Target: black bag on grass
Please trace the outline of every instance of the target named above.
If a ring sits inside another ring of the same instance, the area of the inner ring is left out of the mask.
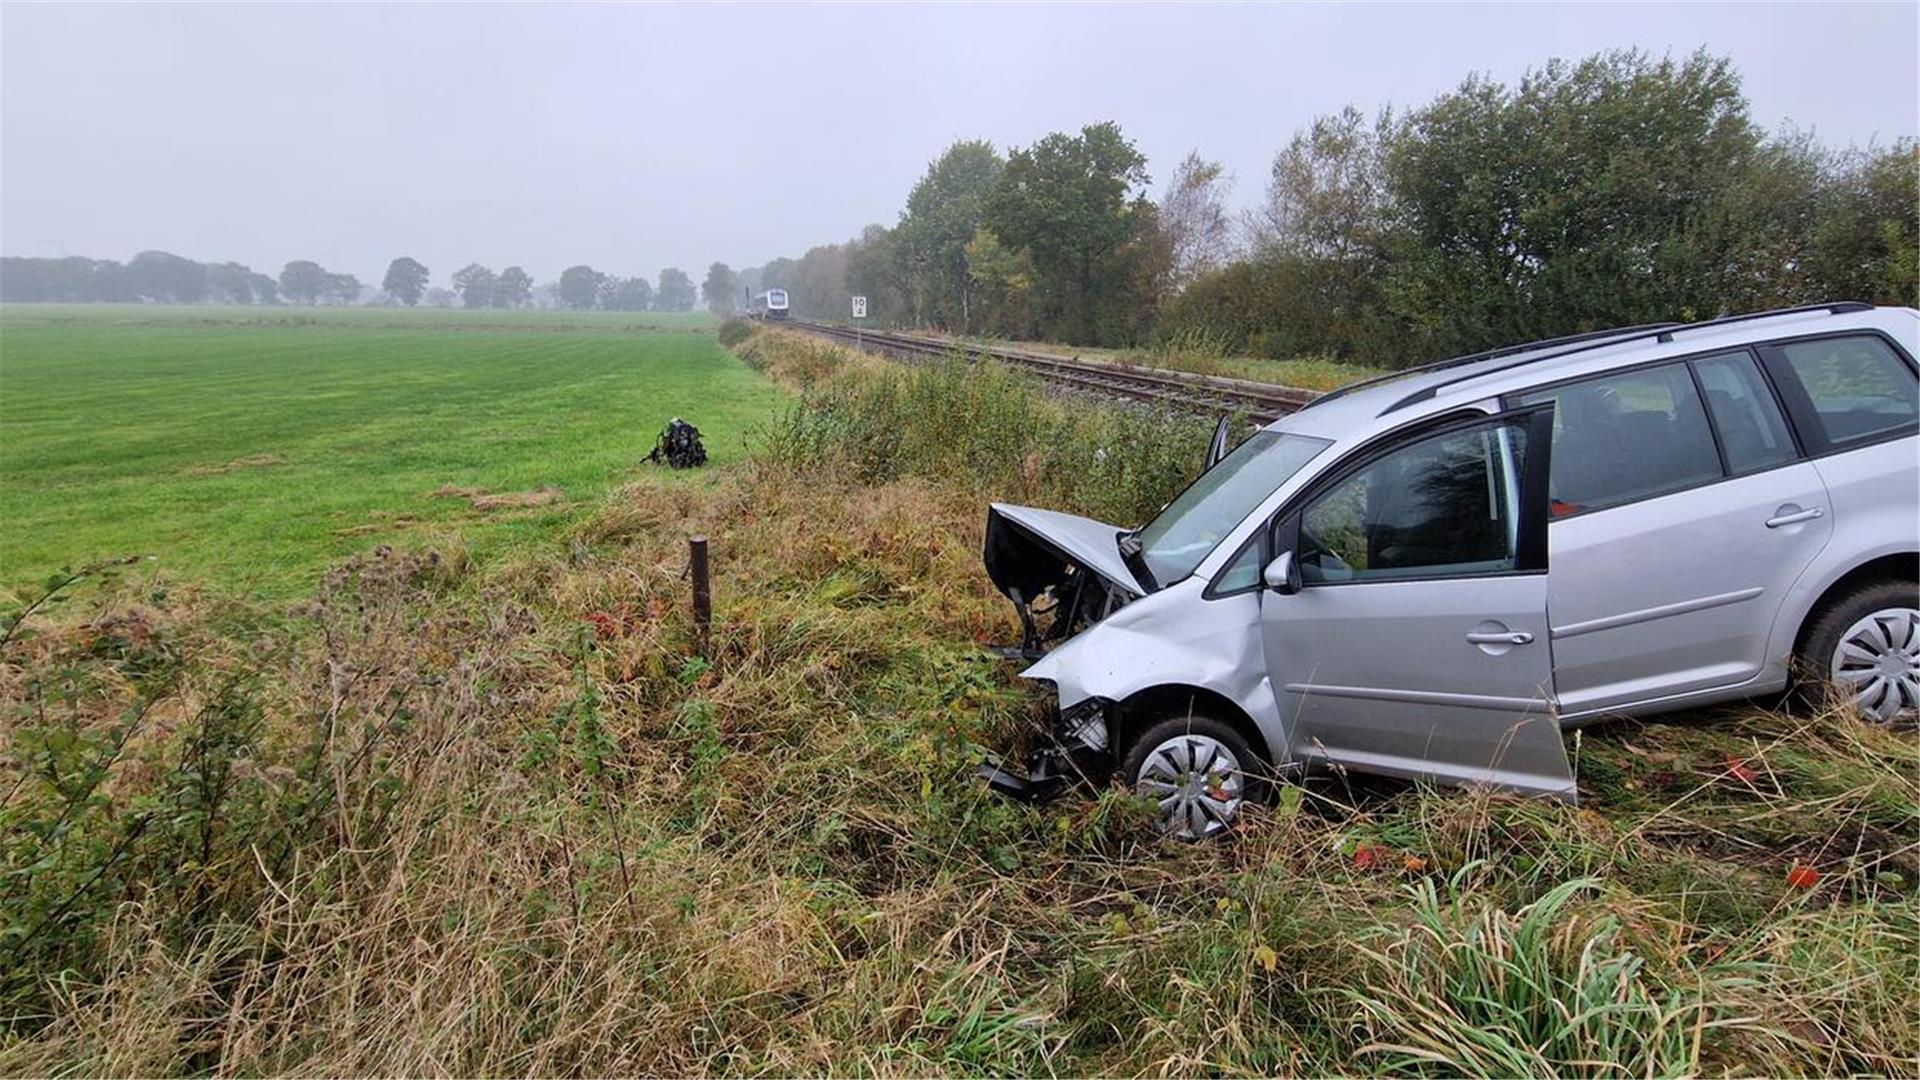
[[[707,460],[707,455],[696,427],[675,416],[665,428],[647,459],[651,462],[664,462],[674,469],[683,469],[703,466]]]

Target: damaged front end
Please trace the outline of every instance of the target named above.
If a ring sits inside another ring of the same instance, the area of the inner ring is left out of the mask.
[[[1137,544],[1129,551],[1131,536],[1116,527],[1071,514],[994,503],[989,509],[984,554],[985,568],[996,587],[1013,603],[1023,630],[1018,646],[1001,650],[1011,657],[1037,660],[1055,645],[1079,633],[1150,590],[1151,580],[1138,560]]]
[[[996,792],[1021,801],[1040,802],[1053,798],[1075,783],[1099,784],[1114,768],[1111,744],[1114,703],[1102,698],[1089,698],[1055,714],[1047,742],[1029,752],[1023,769],[991,755],[979,766],[978,774]]]
[[[1130,535],[1116,527],[1070,514],[994,503],[989,509],[984,556],[988,576],[1013,605],[1023,627],[1020,643],[997,650],[1009,658],[1036,661],[1057,645],[1081,633],[1148,592],[1153,586]],[[1057,795],[1073,782],[1102,779],[1111,772],[1112,701],[1091,697],[1056,715],[1046,744],[1029,753],[1024,769],[992,757],[980,767],[980,774],[996,792],[1025,801],[1041,801]]]

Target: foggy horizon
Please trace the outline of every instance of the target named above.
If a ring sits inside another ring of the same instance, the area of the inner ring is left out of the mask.
[[[1353,104],[1367,113],[1421,105],[1477,71],[1507,83],[1550,60],[1627,47],[1679,57],[1701,48],[1734,62],[1757,124],[1807,130],[1828,147],[1883,145],[1920,132],[1915,49],[1920,8],[1910,4],[1617,6],[927,7],[584,7],[58,6],[10,4],[0,10],[0,252],[12,256],[78,256],[122,260],[152,248],[204,261],[238,261],[269,274],[300,258],[377,283],[389,260],[406,254],[426,264],[439,287],[463,264],[519,265],[545,283],[573,264],[652,279],[672,265],[698,278],[714,260],[742,269],[850,238],[869,223],[892,224],[926,164],[956,139],[985,138],[1002,150],[1111,119],[1147,154],[1156,198],[1180,158],[1193,149],[1236,176],[1235,205],[1258,200],[1272,156],[1313,117]]]

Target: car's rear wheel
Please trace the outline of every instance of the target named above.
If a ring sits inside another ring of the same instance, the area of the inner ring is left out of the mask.
[[[1910,720],[1920,713],[1920,600],[1912,583],[1885,581],[1856,588],[1827,606],[1809,629],[1798,658],[1804,672],[1823,678],[1832,686],[1834,699],[1870,721],[1889,722]]]
[[[1269,791],[1264,763],[1238,731],[1220,720],[1198,715],[1164,719],[1139,734],[1122,763],[1121,772],[1134,793],[1156,804],[1160,828],[1169,836],[1192,841],[1208,839],[1230,830],[1239,820],[1245,806],[1266,800]]]

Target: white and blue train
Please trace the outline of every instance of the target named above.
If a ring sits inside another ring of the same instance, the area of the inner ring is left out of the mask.
[[[785,289],[769,289],[754,296],[750,301],[748,314],[754,318],[784,320],[789,317],[789,298]]]

